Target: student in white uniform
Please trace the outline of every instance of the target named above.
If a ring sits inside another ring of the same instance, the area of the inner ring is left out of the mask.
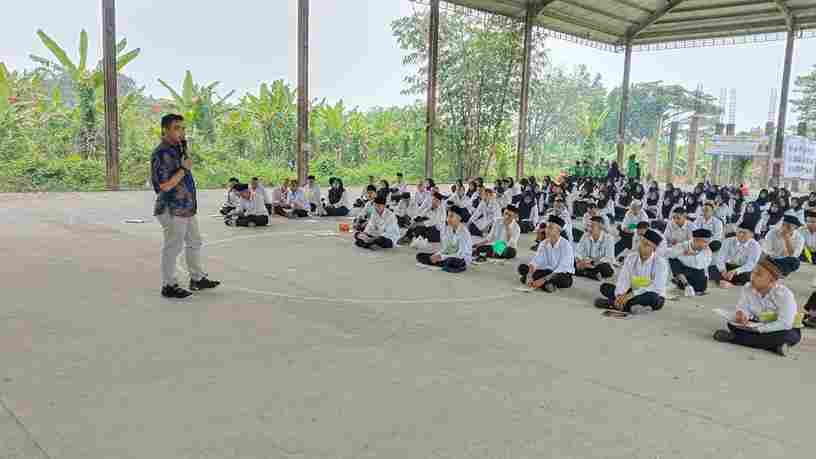
[[[408,229],[403,237],[397,242],[401,245],[408,245],[416,238],[423,238],[430,243],[439,243],[441,240],[441,234],[446,223],[447,213],[444,203],[444,196],[437,192],[432,195],[431,200],[431,205],[420,215],[415,218],[413,224]]]
[[[267,226],[269,222],[269,215],[264,203],[262,196],[258,193],[253,193],[247,184],[240,184],[235,187],[240,196],[240,205],[229,214],[225,220],[226,226],[257,227]]]
[[[733,322],[728,323],[728,330],[723,329],[715,331],[714,340],[772,351],[785,357],[789,348],[799,343],[801,339],[800,325],[797,320],[798,308],[793,292],[780,282],[784,276],[780,266],[767,257],[762,257],[751,275],[751,283],[743,286],[741,296],[736,305],[736,312]]]
[[[616,284],[606,283],[602,284],[600,288],[602,298],[595,301],[595,306],[602,309],[613,309],[626,312],[632,312],[632,308],[638,306],[651,308],[655,311],[662,309],[665,303],[668,274],[669,270],[665,259],[656,253],[657,248],[664,242],[662,236],[656,231],[648,229],[640,239],[636,252],[629,255],[626,259],[618,275]]]
[[[404,181],[403,173],[399,172],[396,175],[396,179],[395,183],[393,187],[397,193],[402,194],[408,193],[408,185]]]
[[[724,225],[722,221],[714,215],[714,206],[712,202],[708,201],[703,205],[702,215],[698,217],[691,226],[693,230],[701,228],[708,229],[712,234],[711,241],[709,246],[712,252],[713,253],[717,253],[722,246],[722,242],[724,235]]]
[[[368,220],[364,230],[355,234],[355,244],[359,247],[372,250],[393,248],[399,238],[400,233],[396,217],[391,210],[386,208],[386,201],[382,196],[378,196],[374,200],[373,206],[374,210]]]
[[[672,216],[671,220],[666,227],[663,237],[668,247],[671,248],[689,241],[692,237],[692,231],[693,229],[687,220],[685,207],[676,207],[672,212]]]
[[[225,216],[229,214],[234,210],[240,205],[240,197],[239,193],[234,188],[240,183],[238,179],[233,177],[229,179],[226,192],[226,197],[225,202],[220,211],[221,215]]]
[[[736,285],[746,285],[750,280],[751,274],[762,253],[761,245],[754,239],[754,229],[748,223],[744,223],[738,227],[736,236],[726,239],[720,252],[715,256],[716,266],[709,267],[709,276],[712,281],[718,282],[721,288],[730,288]]]
[[[539,244],[536,254],[528,264],[521,264],[518,268],[521,283],[535,289],[542,289],[551,293],[558,289],[570,288],[573,283],[573,275],[575,271],[575,258],[572,244],[560,235],[565,225],[564,220],[555,215],[551,215],[546,226],[546,239]]]
[[[611,265],[614,261],[614,242],[611,235],[603,230],[604,218],[600,216],[595,216],[590,219],[591,224],[589,231],[584,234],[577,247],[576,252],[576,266],[575,275],[600,281],[610,278],[614,275],[614,270]]]
[[[346,217],[349,213],[349,201],[348,194],[344,187],[342,180],[333,176],[329,181],[330,188],[328,195],[328,202],[325,202],[323,206],[323,215],[331,217]]]
[[[298,186],[297,180],[293,179],[290,182],[288,200],[291,208],[288,214],[289,218],[303,218],[307,217],[310,210],[310,205],[305,193],[304,188]]]
[[[500,210],[496,201],[494,189],[485,189],[483,198],[475,212],[471,217],[468,228],[472,236],[483,237],[489,232],[493,223],[500,214]]]
[[[697,229],[692,232],[692,240],[680,244],[676,244],[668,251],[667,256],[673,277],[673,282],[681,289],[685,290],[686,296],[702,295],[706,292],[708,283],[707,272],[712,260],[712,254],[708,244],[712,233],[706,229]]]
[[[516,257],[521,230],[517,222],[518,209],[514,205],[509,205],[504,209],[503,216],[495,221],[487,238],[474,246],[474,256],[478,257],[478,261],[482,262],[489,258],[512,259]],[[502,255],[495,253],[493,246],[498,241],[504,241],[506,246]]]
[[[309,175],[307,185],[304,189],[307,199],[309,203],[310,207],[309,211],[312,213],[317,213],[319,208],[321,210],[321,203],[322,199],[320,186],[317,182],[314,175]]]
[[[441,266],[443,271],[454,273],[464,272],[472,261],[472,242],[470,234],[462,220],[462,208],[454,206],[447,211],[446,223],[442,232],[440,250],[435,253],[417,253],[416,260],[420,263],[435,266]]]
[[[801,234],[804,243],[802,253],[799,260],[816,264],[816,211],[812,210],[807,210],[805,214],[806,222],[806,226],[802,227],[797,230]]]
[[[412,221],[409,214],[410,200],[410,193],[401,194],[403,193],[393,192],[390,198],[391,199],[390,208],[394,213],[397,218],[400,228],[410,228]]]
[[[288,217],[287,211],[291,208],[288,201],[289,198],[288,181],[284,179],[279,187],[275,187],[272,193],[271,202],[274,214],[284,217]]]
[[[376,187],[372,185],[368,185],[367,188],[366,193],[363,200],[359,200],[355,204],[353,225],[356,231],[363,231],[371,215],[374,211],[374,201],[377,196]]]
[[[765,246],[765,252],[781,270],[785,277],[798,270],[800,266],[799,258],[804,248],[804,240],[802,236],[796,229],[800,226],[800,222],[793,216],[787,215],[783,217],[781,226],[770,230],[766,236]]]
[[[521,197],[517,205],[518,213],[518,220],[521,231],[524,234],[534,231],[539,221],[538,207],[533,193],[529,192],[524,192]]]
[[[630,205],[629,210],[625,213],[621,225],[619,226],[620,238],[615,247],[616,253],[619,253],[626,249],[633,249],[632,240],[637,224],[643,221],[650,221],[649,217],[643,209],[641,201],[637,200],[633,200]]]

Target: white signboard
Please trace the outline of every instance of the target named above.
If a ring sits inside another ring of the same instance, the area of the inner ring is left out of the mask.
[[[816,175],[816,142],[810,140],[804,137],[796,136],[786,136],[784,146],[784,163],[783,174],[784,178],[813,180]]]
[[[767,151],[761,151],[760,145],[768,143],[768,137],[748,136],[722,136],[714,135],[706,149],[706,153],[713,156],[753,157],[767,155]]]

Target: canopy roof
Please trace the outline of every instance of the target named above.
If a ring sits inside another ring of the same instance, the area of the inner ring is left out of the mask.
[[[449,3],[518,19],[524,19],[528,5],[532,5],[535,16],[534,22],[541,27],[579,39],[605,45],[600,47],[619,52],[629,39],[635,48],[648,48],[652,45],[760,35],[780,35],[784,40],[784,33],[790,30],[816,29],[816,0],[444,0]],[[779,39],[774,36],[759,41]]]

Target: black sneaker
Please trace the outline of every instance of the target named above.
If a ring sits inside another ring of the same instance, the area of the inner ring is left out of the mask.
[[[595,300],[594,304],[596,308],[603,309],[609,309],[612,305],[610,301],[606,298],[600,298]]]
[[[544,286],[544,290],[549,293],[554,293],[557,289],[557,288],[554,284],[550,283],[546,283]]]
[[[785,343],[776,347],[774,350],[775,353],[783,357],[787,356],[789,351],[790,347],[789,345]]]
[[[189,291],[181,288],[177,285],[163,287],[161,291],[161,295],[166,298],[183,299],[188,297],[193,294]]]
[[[220,285],[220,281],[213,281],[208,279],[205,277],[198,281],[190,280],[190,291],[197,291],[209,289],[212,289]]]
[[[714,339],[719,342],[729,343],[733,341],[735,337],[734,333],[729,330],[720,329],[715,332],[713,336]]]
[[[603,276],[600,272],[596,272],[593,278],[598,281],[600,282],[603,281]]]

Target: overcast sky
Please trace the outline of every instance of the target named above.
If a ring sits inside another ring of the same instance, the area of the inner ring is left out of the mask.
[[[118,34],[127,38],[131,46],[143,48],[142,56],[127,67],[126,73],[147,87],[149,93],[161,97],[170,96],[155,80],[160,77],[177,87],[188,68],[197,81],[222,81],[222,90],[255,91],[261,82],[284,78],[294,83],[296,76],[296,0],[264,0],[202,1],[118,0]],[[343,99],[347,106],[369,107],[409,103],[413,99],[400,95],[403,77],[412,71],[401,64],[402,54],[390,30],[390,22],[413,11],[414,5],[408,0],[311,0],[311,95],[332,100]],[[634,55],[632,82],[662,80],[693,88],[702,83],[707,92],[719,97],[721,88],[735,88],[737,92],[737,125],[740,130],[764,124],[767,118],[771,88],[780,86],[785,42],[774,43],[716,48],[638,53]],[[100,56],[100,0],[26,0],[5,8],[7,16],[0,31],[0,59],[13,69],[32,67],[29,53],[50,56],[35,35],[36,29],[41,27],[64,46],[72,57],[77,56],[79,30],[84,27],[89,33],[91,50]],[[569,67],[585,63],[593,73],[600,72],[608,88],[621,84],[623,56],[554,40],[549,42],[553,62]],[[816,64],[816,39],[797,41],[793,75],[804,74]]]

